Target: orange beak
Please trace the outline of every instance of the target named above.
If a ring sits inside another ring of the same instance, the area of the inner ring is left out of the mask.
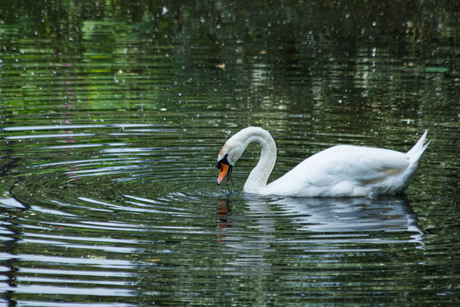
[[[227,174],[226,184],[228,185],[230,181],[233,166],[224,163],[220,163],[219,175],[217,180],[217,184],[220,185],[222,182],[226,174]]]
[[[230,165],[222,163],[219,171],[219,175],[217,180],[217,184],[220,185],[222,182],[224,178],[228,171]]]

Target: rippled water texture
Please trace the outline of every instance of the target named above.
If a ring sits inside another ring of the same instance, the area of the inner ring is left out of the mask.
[[[459,300],[459,131],[459,14],[455,2],[399,1],[396,9],[386,2],[375,4],[297,1],[268,2],[140,1],[12,1],[0,4],[0,276],[1,306],[93,306],[208,305],[212,306],[399,305],[454,306]],[[250,146],[234,169],[231,186],[217,186],[216,156],[227,137],[250,124],[269,129],[278,144],[278,161],[271,179],[279,177],[306,157],[335,144],[367,145],[407,151],[427,128],[431,143],[406,194],[370,199],[321,199],[249,196],[241,192],[246,177],[258,158],[258,146]]]

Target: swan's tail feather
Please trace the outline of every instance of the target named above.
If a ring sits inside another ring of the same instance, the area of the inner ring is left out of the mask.
[[[408,186],[418,167],[420,161],[423,154],[430,142],[430,141],[426,142],[426,138],[428,130],[426,130],[419,140],[406,154],[406,156],[409,160],[409,165],[407,170],[404,174],[403,179],[404,183],[395,191],[397,192],[401,192],[407,189]]]
[[[431,141],[426,142],[426,138],[428,130],[425,130],[424,134],[423,134],[419,140],[406,154],[409,159],[410,163],[417,163],[430,143]]]

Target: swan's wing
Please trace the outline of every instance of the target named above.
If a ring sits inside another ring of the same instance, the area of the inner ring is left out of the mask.
[[[407,156],[400,152],[384,149],[343,145],[339,145],[316,154],[305,160],[283,176],[271,184],[271,187],[275,189],[286,189],[299,190],[305,186],[330,187],[342,182],[354,182],[359,185],[364,185],[380,181],[385,179],[389,176],[399,173],[408,167],[409,163]]]
[[[317,186],[326,186],[343,181],[353,181],[362,184],[367,184],[383,180],[389,176],[399,173],[408,167],[409,163],[407,156],[399,152],[385,149],[351,146],[337,146],[322,152],[312,157],[312,161],[301,163],[298,167],[304,168],[305,171],[309,173],[307,177],[310,183]]]
[[[385,183],[385,191],[392,191],[401,184],[398,175],[403,173],[409,167],[409,161],[406,154],[390,150],[374,148],[342,145],[333,147],[317,154],[305,160],[285,175],[269,184],[266,190],[267,194],[310,196],[367,196],[372,191],[366,187],[384,181],[391,176],[391,181]]]

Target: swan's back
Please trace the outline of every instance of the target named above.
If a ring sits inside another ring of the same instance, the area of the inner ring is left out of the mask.
[[[415,146],[408,153],[403,153],[386,149],[346,145],[335,146],[318,153],[305,160],[289,172],[267,186],[264,194],[275,194],[317,197],[353,197],[362,196],[366,197],[377,194],[393,194],[403,192],[409,184],[418,166],[420,159],[429,143],[425,144],[427,131],[425,132]]]

